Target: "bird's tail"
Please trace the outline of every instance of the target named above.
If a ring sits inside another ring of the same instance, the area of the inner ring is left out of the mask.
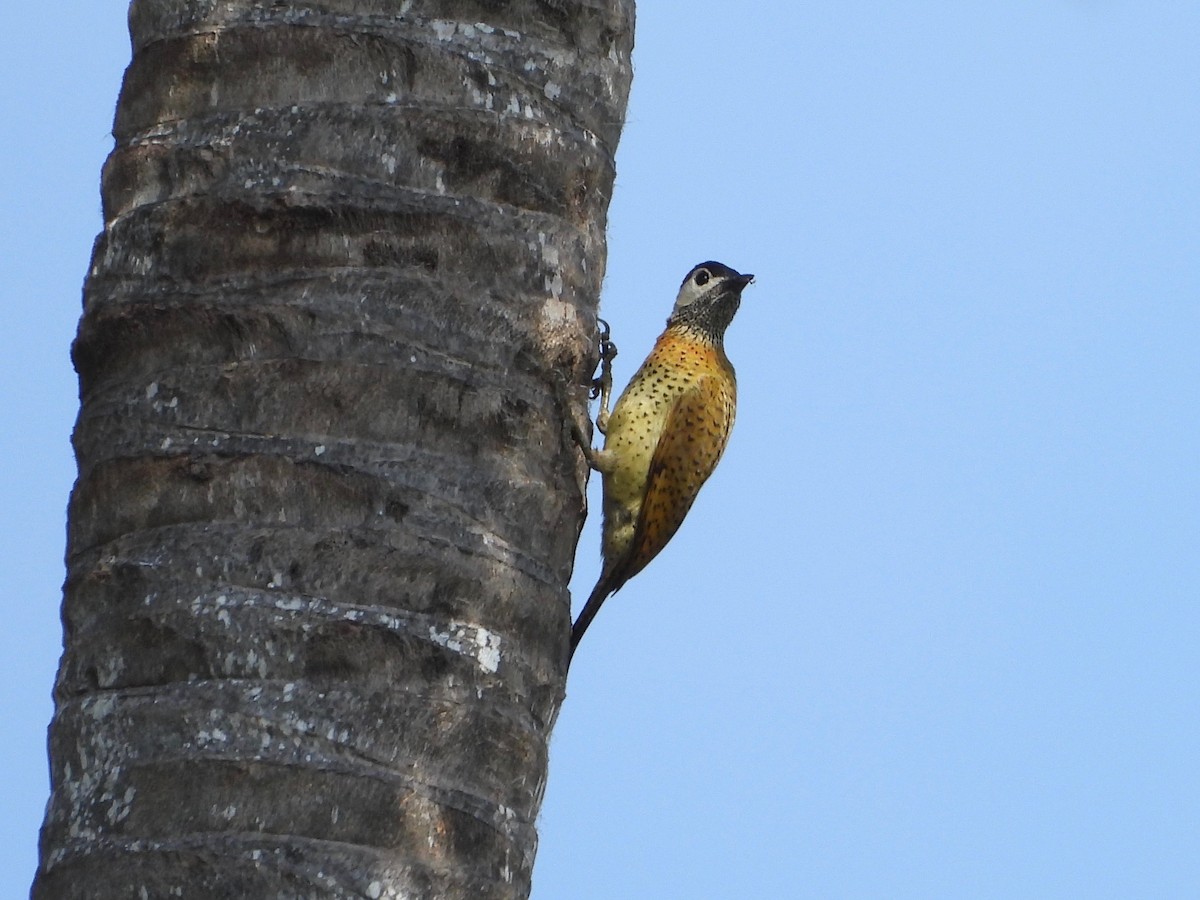
[[[606,598],[616,591],[608,577],[602,576],[596,585],[572,627],[570,642],[570,655],[568,659],[568,666],[581,639]]]

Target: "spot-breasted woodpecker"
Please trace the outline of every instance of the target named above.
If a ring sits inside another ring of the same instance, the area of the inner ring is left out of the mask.
[[[570,647],[572,655],[604,600],[644,568],[672,538],[725,450],[736,412],[735,372],[723,349],[724,334],[739,306],[742,291],[754,278],[711,260],[692,268],[682,283],[664,332],[609,414],[608,364],[615,351],[605,353],[597,427],[606,437],[603,450],[593,449],[577,427],[576,435],[592,468],[600,472],[603,480],[603,570],[572,630]]]

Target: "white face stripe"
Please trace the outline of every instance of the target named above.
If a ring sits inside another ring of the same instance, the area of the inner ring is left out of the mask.
[[[702,264],[691,270],[681,286],[674,305],[674,311],[677,312],[689,306],[701,298],[721,290],[723,286],[735,277],[737,273],[716,272]],[[703,283],[697,284],[697,275]]]

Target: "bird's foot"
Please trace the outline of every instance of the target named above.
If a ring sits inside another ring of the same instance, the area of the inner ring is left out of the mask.
[[[590,399],[595,399],[611,392],[612,383],[611,366],[612,361],[618,354],[618,350],[614,342],[610,340],[611,329],[606,320],[597,319],[600,326],[599,343],[601,373],[591,381]]]
[[[563,442],[576,444],[591,464],[595,452],[591,445],[591,441],[577,414],[576,386],[569,384],[566,376],[561,370],[555,370],[553,380],[556,395],[563,417]]]
[[[610,338],[611,330],[606,320],[598,319],[601,328],[599,340],[601,373],[592,381],[590,395],[592,399],[600,398],[600,407],[596,420],[597,428],[602,434],[606,434],[610,411],[609,407],[613,383],[612,374],[612,362],[618,354],[618,349]]]

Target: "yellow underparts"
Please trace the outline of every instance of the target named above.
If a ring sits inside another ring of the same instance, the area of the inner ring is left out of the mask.
[[[687,328],[673,327],[664,332],[619,399],[609,419],[604,450],[599,454],[604,488],[604,522],[603,551],[606,575],[614,582],[608,586],[614,590],[646,564],[671,537],[722,454],[732,425],[736,401],[734,372],[721,346]],[[637,526],[650,490],[646,514],[654,517]]]

